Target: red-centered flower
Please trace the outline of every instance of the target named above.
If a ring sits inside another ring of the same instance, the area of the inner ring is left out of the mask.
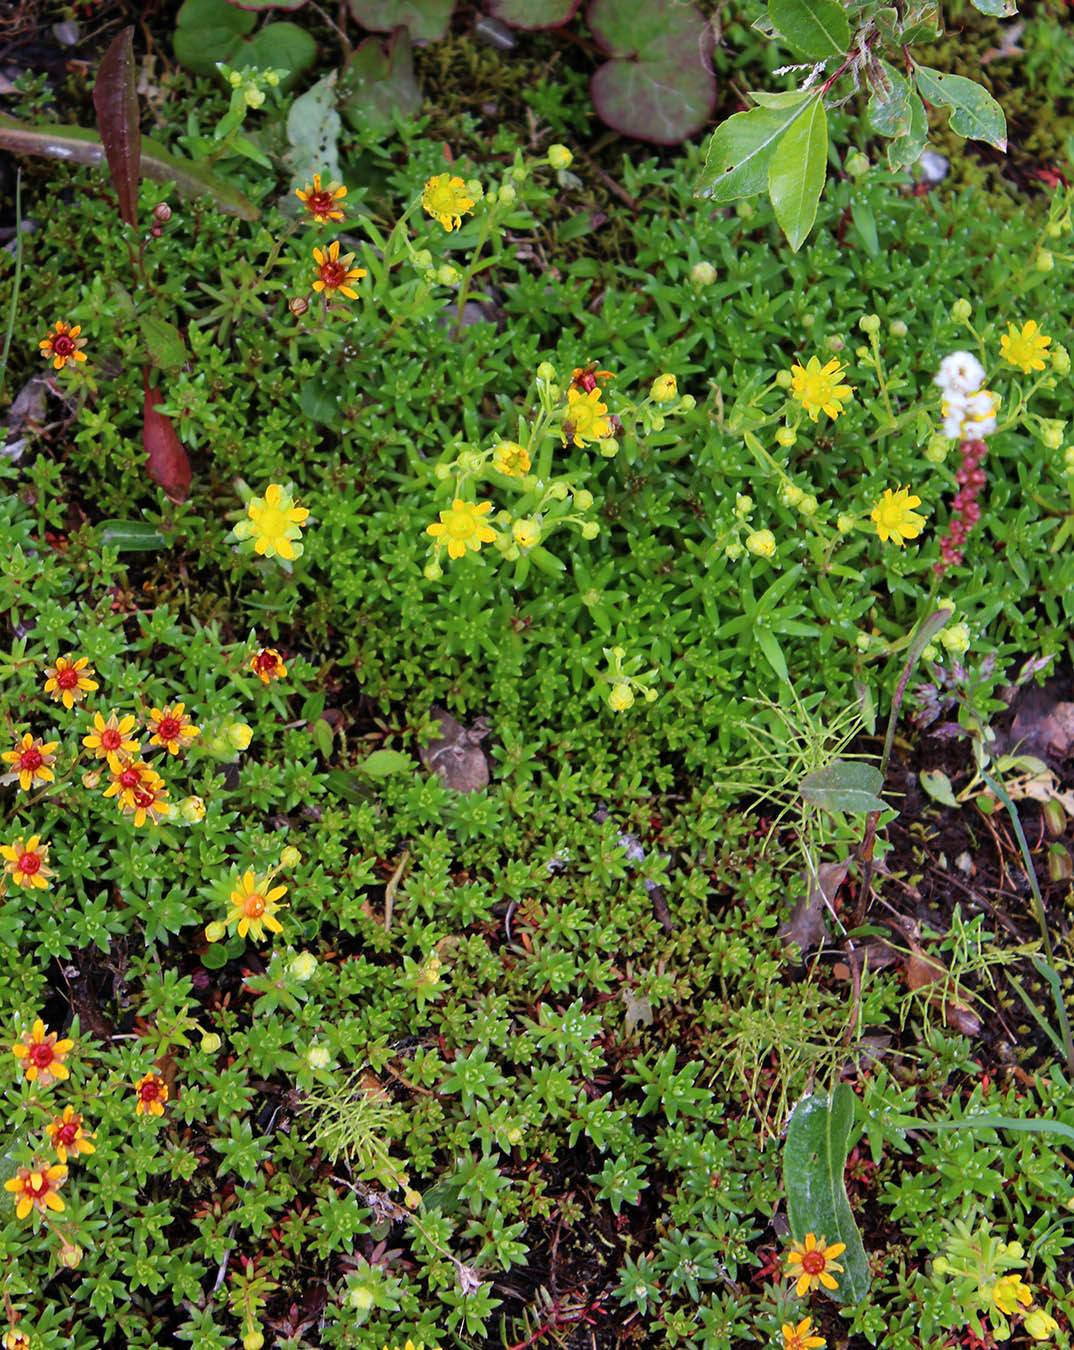
[[[322,187],[320,174],[314,174],[312,187],[304,189],[296,189],[296,195],[317,224],[343,220],[344,212],[338,205],[347,194],[347,188],[334,180]]]
[[[83,1116],[74,1112],[70,1105],[64,1107],[62,1115],[54,1117],[45,1127],[46,1132],[61,1164],[66,1164],[69,1152],[77,1156],[82,1153],[89,1154],[95,1152],[95,1147],[83,1129]]]
[[[49,693],[54,701],[62,701],[65,708],[70,710],[76,702],[82,702],[87,692],[96,691],[100,686],[91,678],[95,672],[85,657],[74,659],[70,653],[67,657],[58,657],[54,666],[46,667],[44,692]]]
[[[281,679],[286,677],[287,671],[279,653],[274,649],[261,649],[251,658],[250,667],[263,683],[267,685],[274,679]]]
[[[787,1253],[788,1266],[784,1274],[797,1282],[795,1292],[799,1298],[821,1285],[828,1290],[836,1290],[839,1284],[832,1272],[843,1273],[843,1267],[834,1260],[845,1250],[845,1243],[826,1245],[823,1235],[818,1240],[814,1233],[808,1232],[803,1243],[792,1241],[792,1250]]]
[[[572,373],[571,386],[583,393],[587,394],[600,389],[602,382],[606,379],[615,379],[614,373],[598,369],[598,362],[590,362],[583,368],[575,368]]]
[[[4,776],[0,781],[7,782],[18,781],[21,790],[28,790],[40,783],[49,783],[55,780],[52,766],[56,760],[53,753],[59,742],[46,743],[27,732],[16,743],[14,749],[4,752],[0,758],[13,766],[12,771]]]
[[[163,781],[151,766],[143,761],[124,760],[112,754],[109,758],[110,783],[103,793],[105,798],[118,797],[118,803],[123,810],[133,810],[135,793],[148,790],[153,787],[163,787]]]
[[[42,843],[39,835],[34,835],[26,839],[18,836],[11,845],[0,845],[0,857],[4,859],[5,870],[12,878],[15,884],[28,889],[47,889],[50,885],[48,879],[55,874],[48,864],[48,845]]]
[[[31,1342],[29,1335],[15,1327],[11,1327],[0,1339],[0,1345],[5,1350],[30,1350]]]
[[[349,267],[355,256],[352,252],[340,257],[338,241],[333,241],[326,250],[315,248],[313,254],[317,269],[317,277],[312,283],[314,292],[324,292],[329,299],[337,291],[346,297],[352,299],[357,298],[357,292],[351,288],[350,283],[359,280],[367,275],[365,269]]]
[[[126,715],[121,720],[113,710],[106,721],[99,712],[94,714],[92,730],[83,739],[82,743],[97,759],[108,759],[113,756],[123,761],[139,753],[140,745],[130,734],[137,724],[134,715]]]
[[[147,721],[147,729],[153,733],[150,740],[151,745],[165,746],[170,755],[175,755],[190,741],[199,736],[199,730],[185,714],[185,704],[181,702],[159,709],[155,707],[151,709]]]
[[[20,1165],[15,1176],[4,1183],[5,1189],[16,1196],[16,1217],[21,1220],[29,1215],[35,1206],[42,1214],[50,1210],[63,1211],[65,1207],[57,1189],[67,1177],[67,1169],[61,1164],[46,1168],[29,1169]]]
[[[79,337],[81,330],[79,325],[72,326],[62,321],[58,321],[53,325],[53,329],[39,343],[41,354],[51,361],[56,370],[63,369],[65,365],[85,362],[87,358],[81,349],[86,345],[86,340]]]
[[[22,1062],[25,1078],[43,1088],[47,1088],[55,1081],[66,1080],[70,1074],[63,1061],[75,1043],[70,1039],[59,1040],[56,1033],[47,1033],[42,1019],[36,1019],[30,1032],[24,1034],[12,1047],[13,1055]]]
[[[144,781],[131,793],[129,803],[121,794],[120,805],[124,813],[133,815],[135,827],[141,828],[148,818],[153,824],[159,824],[162,819],[170,813],[171,805],[167,800],[167,792],[161,779],[157,778],[152,782]]]
[[[136,1114],[140,1116],[147,1113],[157,1116],[164,1115],[164,1105],[170,1096],[167,1085],[159,1075],[151,1071],[145,1074],[135,1085],[136,1099]]]

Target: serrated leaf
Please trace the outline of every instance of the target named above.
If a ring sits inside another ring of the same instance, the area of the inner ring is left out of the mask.
[[[809,1231],[829,1244],[844,1242],[845,1250],[838,1260],[844,1269],[832,1297],[840,1302],[859,1303],[868,1292],[870,1280],[868,1262],[846,1192],[844,1177],[850,1131],[854,1115],[854,1093],[848,1085],[840,1083],[829,1094],[813,1094],[798,1103],[788,1122],[783,1155],[783,1167],[788,1216],[793,1236],[801,1242]]]
[[[850,45],[850,27],[842,7],[834,0],[768,0],[768,15],[772,24],[795,53],[807,60],[816,61],[843,54]]]
[[[413,770],[415,766],[411,757],[401,752],[388,749],[374,751],[355,767],[357,771],[371,777],[380,778]]]
[[[186,362],[188,355],[184,340],[179,331],[170,323],[154,315],[140,315],[138,322],[152,363],[157,369],[170,370],[181,368]]]
[[[1007,146],[1005,117],[999,104],[983,87],[974,81],[961,76],[940,72],[924,66],[914,66],[914,72],[917,88],[922,97],[930,103],[951,108],[950,127],[957,135],[982,141],[1005,153]]]
[[[883,776],[875,766],[857,761],[835,760],[824,768],[806,775],[799,785],[799,793],[805,804],[831,811],[841,811],[866,814],[871,811],[887,809],[887,805],[877,796],[883,785]]]
[[[958,808],[959,804],[954,794],[949,778],[940,770],[923,770],[918,776],[922,787],[929,797],[949,807]]]
[[[735,114],[720,125],[713,134],[707,153],[705,166],[694,188],[694,195],[708,197],[716,201],[729,201],[767,190],[769,166],[777,144],[801,110],[797,107],[781,110],[757,107],[743,113]]]
[[[797,252],[812,229],[826,175],[828,140],[826,112],[818,96],[810,106],[805,108],[778,144],[769,165],[768,188],[776,218],[793,252]]]

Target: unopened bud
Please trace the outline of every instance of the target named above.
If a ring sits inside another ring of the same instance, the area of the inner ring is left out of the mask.
[[[281,851],[280,860],[280,867],[289,868],[296,866],[301,860],[301,853],[295,846],[287,846]]]
[[[205,938],[207,942],[212,943],[219,942],[226,936],[227,930],[226,926],[223,922],[217,921],[213,921],[208,924],[204,931]]]
[[[207,1033],[202,1037],[200,1049],[207,1054],[213,1054],[220,1050],[222,1043],[222,1039],[217,1033]]]
[[[154,207],[153,214],[156,221],[161,224],[167,223],[171,219],[172,211],[169,205],[165,202],[160,202]]]
[[[292,296],[288,302],[288,308],[291,314],[296,317],[302,317],[309,311],[309,302],[304,296]]]
[[[693,282],[699,286],[708,286],[714,284],[718,275],[714,265],[707,261],[702,261],[695,264],[691,269],[690,275]]]
[[[1037,256],[1035,264],[1037,270],[1043,272],[1050,272],[1054,267],[1054,259],[1053,255],[1050,251],[1042,249]]]
[[[75,1269],[81,1261],[84,1254],[82,1249],[79,1245],[70,1243],[65,1240],[58,1255],[58,1262],[67,1269]]]

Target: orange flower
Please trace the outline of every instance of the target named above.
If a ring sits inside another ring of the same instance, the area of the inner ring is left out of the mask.
[[[86,340],[79,337],[81,330],[79,325],[71,326],[61,320],[53,324],[53,329],[39,343],[41,354],[52,361],[53,366],[58,370],[70,363],[85,362],[87,358],[81,350],[86,344]]]
[[[48,866],[48,845],[42,844],[39,835],[33,835],[27,839],[17,838],[12,845],[0,845],[0,855],[5,861],[5,870],[12,878],[15,884],[30,889],[47,889],[49,885],[48,878],[55,874]]]
[[[54,701],[62,701],[65,708],[70,710],[76,701],[80,702],[85,698],[86,692],[98,690],[99,686],[91,677],[95,672],[85,657],[74,659],[70,653],[67,657],[58,657],[54,666],[46,668],[46,680],[43,691],[49,693]]]
[[[48,1210],[63,1211],[65,1207],[57,1189],[67,1177],[67,1168],[61,1165],[33,1170],[19,1166],[15,1176],[4,1183],[5,1189],[16,1195],[16,1217],[20,1220],[28,1216],[35,1206],[43,1214]]]
[[[359,280],[367,275],[365,269],[349,267],[355,255],[349,253],[340,258],[338,241],[333,241],[326,250],[315,248],[313,254],[317,269],[317,277],[312,284],[314,291],[325,293],[329,299],[337,289],[343,296],[352,299],[357,298],[357,292],[351,288],[350,283]]]
[[[186,742],[199,736],[199,730],[185,714],[185,704],[181,702],[161,709],[152,708],[147,719],[147,729],[153,733],[150,740],[150,745],[164,745],[170,755],[176,755]]]
[[[796,1295],[801,1297],[821,1285],[827,1290],[835,1290],[839,1283],[830,1272],[843,1272],[843,1267],[834,1260],[845,1250],[845,1243],[836,1243],[826,1247],[823,1235],[818,1240],[814,1233],[808,1232],[803,1243],[792,1241],[792,1249],[787,1255],[788,1267],[785,1273],[787,1277],[796,1280]]]
[[[69,1150],[77,1157],[81,1153],[91,1154],[96,1150],[83,1130],[83,1115],[75,1113],[70,1105],[64,1107],[62,1115],[56,1117],[44,1127],[54,1148],[60,1163],[66,1164]]]
[[[157,1116],[164,1115],[164,1103],[168,1101],[169,1093],[167,1085],[159,1075],[151,1071],[145,1074],[135,1085],[136,1097],[136,1115],[148,1113]]]
[[[51,752],[57,748],[58,742],[44,743],[27,732],[12,750],[4,752],[0,758],[14,766],[13,771],[3,777],[0,781],[9,782],[17,780],[22,790],[28,790],[39,782],[46,783],[54,781],[54,774],[51,767],[56,758]]]
[[[334,180],[322,187],[320,174],[314,174],[312,188],[296,189],[296,195],[317,224],[342,220],[345,212],[336,205],[347,195],[347,188]]]
[[[267,685],[274,679],[281,679],[287,676],[287,670],[278,652],[274,649],[260,649],[250,660],[250,669],[254,671],[262,682]]]
[[[12,1047],[12,1054],[23,1063],[25,1078],[43,1088],[48,1088],[55,1081],[66,1080],[70,1074],[63,1061],[75,1043],[70,1039],[57,1040],[57,1033],[46,1033],[43,1020],[36,1019],[30,1032],[24,1034]]]
[[[92,730],[82,740],[83,746],[92,751],[94,758],[107,759],[113,756],[122,761],[140,752],[139,742],[129,737],[136,725],[136,718],[132,715],[126,715],[120,720],[113,710],[106,721],[99,712],[94,714]]]

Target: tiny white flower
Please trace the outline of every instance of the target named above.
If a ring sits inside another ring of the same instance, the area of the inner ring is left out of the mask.
[[[933,382],[947,395],[967,395],[976,392],[984,381],[985,372],[980,362],[970,352],[958,351],[946,357],[942,362]]]

